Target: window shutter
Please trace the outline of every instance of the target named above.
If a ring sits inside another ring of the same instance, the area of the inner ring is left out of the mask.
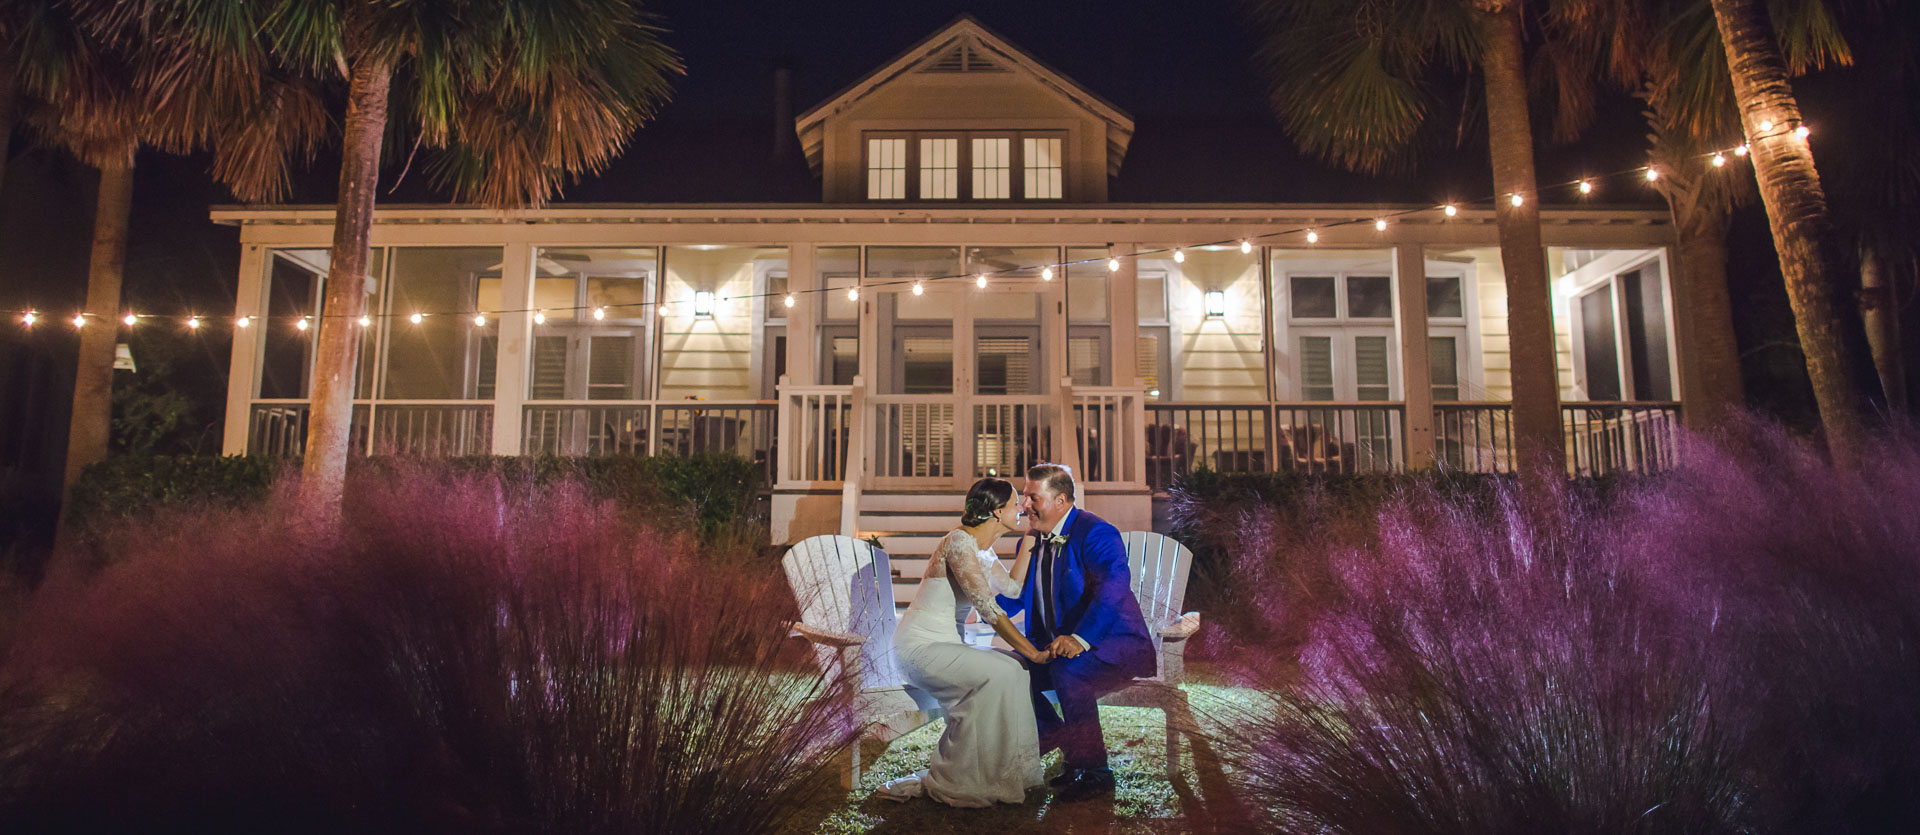
[[[1334,399],[1331,337],[1321,336],[1302,336],[1299,342],[1299,351],[1301,367],[1301,397],[1308,401],[1330,401]]]
[[[1387,338],[1379,336],[1357,336],[1354,341],[1355,365],[1356,399],[1363,401],[1383,401],[1388,399],[1389,389],[1389,374]]]

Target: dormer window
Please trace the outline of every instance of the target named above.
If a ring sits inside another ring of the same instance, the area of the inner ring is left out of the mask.
[[[888,131],[865,133],[868,200],[1058,200],[1064,197],[1064,131]]]

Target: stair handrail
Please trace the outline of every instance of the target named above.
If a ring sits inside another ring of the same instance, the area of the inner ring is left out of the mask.
[[[851,396],[852,410],[849,441],[846,445],[841,505],[840,533],[844,536],[858,538],[859,507],[862,485],[866,479],[867,460],[866,453],[871,441],[866,436],[868,425],[865,379],[857,374],[853,379]]]

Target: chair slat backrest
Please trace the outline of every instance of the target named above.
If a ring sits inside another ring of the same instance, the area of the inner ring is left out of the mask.
[[[884,551],[848,536],[824,535],[809,538],[793,546],[783,558],[783,566],[801,612],[801,620],[810,626],[867,636],[862,652],[862,677],[865,688],[898,685],[901,680],[893,656],[891,641],[895,624],[895,604],[889,557]],[[831,674],[838,660],[831,647],[816,648],[822,668]]]
[[[1150,627],[1180,617],[1192,561],[1192,552],[1177,541],[1158,533],[1143,531],[1130,531],[1122,535],[1126,545],[1132,585],[1143,614]]]

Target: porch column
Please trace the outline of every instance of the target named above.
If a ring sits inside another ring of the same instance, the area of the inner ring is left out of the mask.
[[[788,263],[788,288],[795,298],[795,307],[785,309],[787,341],[786,367],[776,372],[784,377],[784,384],[798,386],[815,385],[818,377],[817,351],[820,337],[819,332],[820,309],[824,300],[818,292],[821,282],[816,265],[816,246],[811,243],[794,243],[789,246]],[[767,305],[784,305],[785,299],[767,298]]]
[[[1404,409],[1403,430],[1407,469],[1414,470],[1430,468],[1434,462],[1435,447],[1428,319],[1427,287],[1423,248],[1418,242],[1400,244],[1395,249],[1396,301],[1396,334],[1399,342]]]
[[[507,456],[519,455],[521,451],[523,416],[523,405],[527,395],[531,336],[532,314],[524,309],[531,307],[533,296],[533,246],[525,242],[508,242],[504,248],[501,278],[500,304],[508,310],[501,313],[496,324],[498,328],[493,426],[493,454]]]
[[[1120,270],[1111,274],[1108,289],[1110,312],[1109,332],[1110,342],[1111,382],[1116,387],[1135,387],[1140,385],[1137,351],[1139,317],[1138,312],[1137,259],[1129,257],[1139,249],[1136,245],[1109,245],[1110,257],[1120,257]]]
[[[224,455],[243,455],[247,453],[251,426],[252,401],[256,395],[266,327],[265,292],[267,250],[259,244],[247,244],[241,254],[234,317],[253,316],[256,327],[244,329],[231,328],[231,321],[225,323],[233,333],[222,451]]]
[[[1083,478],[1083,464],[1078,455],[1076,424],[1072,410],[1072,384],[1068,353],[1070,343],[1069,316],[1066,310],[1068,270],[1056,270],[1055,280],[1043,283],[1041,296],[1044,372],[1053,397],[1048,432],[1054,440],[1048,458],[1055,463],[1065,463],[1073,469],[1077,478]],[[1017,482],[1025,473],[1008,473]],[[1063,255],[1064,249],[1055,249]]]

